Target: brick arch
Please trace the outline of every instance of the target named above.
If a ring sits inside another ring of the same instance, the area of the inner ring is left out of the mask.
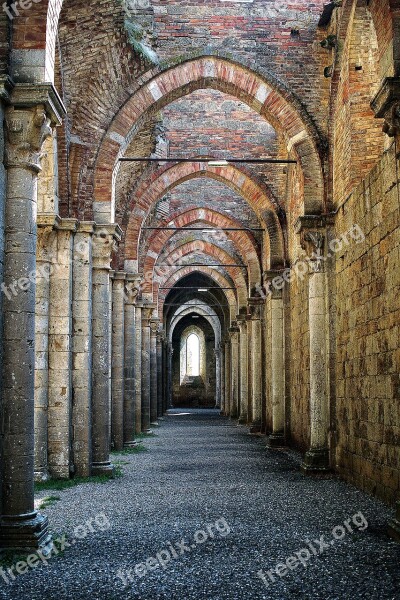
[[[284,258],[284,244],[283,235],[278,218],[275,212],[271,197],[267,196],[266,190],[262,189],[256,182],[241,170],[231,165],[220,167],[210,167],[207,163],[178,163],[166,170],[157,178],[143,184],[136,194],[134,207],[131,211],[125,239],[125,255],[128,260],[137,260],[138,254],[138,247],[140,240],[140,233],[143,222],[151,207],[170,190],[188,180],[198,177],[206,177],[220,181],[233,189],[247,201],[262,221],[261,211],[267,210],[272,219],[275,223],[274,236],[271,240],[271,254],[280,257],[283,264]]]
[[[177,228],[181,229],[186,226],[192,226],[199,222],[206,226],[229,227],[239,227],[243,225],[237,220],[207,208],[208,209],[193,209],[177,215],[171,215],[171,219],[165,222],[160,226],[168,226],[168,223],[173,223]],[[242,258],[245,265],[247,260],[247,267],[250,285],[254,285],[260,281],[261,275],[261,271],[259,259],[257,253],[257,246],[252,235],[244,231],[227,231],[226,236],[233,242],[238,253]],[[139,271],[149,272],[156,261],[155,255],[159,255],[165,245],[168,241],[176,232],[168,230],[160,231],[156,230],[150,237],[146,244],[140,248],[143,250],[139,264]]]
[[[200,240],[194,240],[176,247],[165,257],[165,261],[172,265],[177,261],[193,253],[200,253],[213,258],[224,263],[230,263],[234,262],[233,257],[227,252],[221,248],[209,242],[203,242]],[[221,269],[226,272],[225,277],[229,277],[233,282],[237,289],[238,293],[238,299],[241,304],[246,303],[247,297],[248,283],[240,267],[227,267]],[[148,293],[152,291],[152,285],[150,280],[146,276],[142,289],[143,293]],[[151,258],[149,261],[149,269],[151,266],[155,267],[155,260],[151,265]],[[158,278],[156,274],[153,279],[154,283]],[[171,272],[167,266],[167,273]],[[151,271],[144,270],[145,274]]]
[[[15,16],[12,21],[12,72],[16,81],[45,82],[54,83],[55,59],[55,52],[59,18],[63,4],[65,5],[67,0],[41,0],[35,3],[28,9],[23,9],[17,5],[19,16]],[[36,54],[33,67],[32,64],[32,53]],[[15,71],[16,66],[19,73],[17,77]]]
[[[94,189],[94,212],[103,215],[107,214],[102,203],[108,203],[111,217],[115,208],[110,203],[117,161],[125,152],[131,142],[136,123],[148,110],[157,110],[177,99],[197,89],[210,88],[219,89],[239,98],[271,122],[285,137],[288,150],[298,157],[304,182],[304,212],[320,213],[324,211],[325,202],[323,168],[320,153],[321,140],[312,120],[297,98],[273,76],[265,71],[262,76],[242,64],[223,57],[208,54],[192,59],[186,60],[175,66],[167,67],[147,81],[136,91],[117,113],[101,143],[96,161]]]
[[[225,287],[232,287],[232,282],[228,280],[221,274],[209,267],[203,266],[205,267],[188,267],[184,268],[177,273],[165,278],[161,281],[155,283],[154,297],[158,303],[158,310],[160,315],[162,315],[165,300],[170,290],[161,290],[158,288],[165,286],[172,287],[182,279],[190,274],[197,273],[207,275],[216,286]],[[239,312],[240,305],[234,290],[228,289],[223,290],[221,289],[226,299],[229,308],[231,323]],[[246,306],[246,302],[242,307]]]
[[[221,324],[217,314],[213,311],[211,307],[202,307],[194,305],[192,306],[178,308],[176,312],[172,315],[168,335],[168,340],[172,341],[173,332],[180,321],[186,316],[193,313],[205,318],[213,329],[215,338],[215,349],[221,341]]]

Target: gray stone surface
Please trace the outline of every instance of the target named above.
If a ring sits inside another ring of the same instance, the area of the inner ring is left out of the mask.
[[[400,555],[400,546],[385,536],[386,522],[391,513],[384,505],[351,486],[334,478],[316,479],[304,475],[299,471],[300,459],[297,453],[265,449],[265,438],[248,435],[247,430],[218,415],[218,411],[199,411],[173,410],[166,416],[157,436],[144,440],[149,452],[121,457],[125,477],[100,485],[87,484],[58,493],[62,499],[47,510],[54,533],[67,534],[71,542],[74,527],[104,511],[112,526],[103,532],[98,529],[66,550],[64,555],[18,578],[11,586],[0,582],[0,600],[63,600],[70,599],[113,600],[127,598],[146,600],[167,599],[182,600],[213,599],[217,600],[272,599],[342,600],[351,599],[391,600],[399,597],[398,567]],[[305,546],[305,541],[319,539],[323,535],[332,541],[332,530],[360,511],[369,523],[364,531],[357,530],[310,560],[306,568],[299,567],[266,588],[256,573],[260,569],[267,571]],[[159,567],[141,578],[133,575],[133,582],[125,589],[116,575],[118,569],[129,570],[184,538],[191,546],[195,533],[223,517],[232,530],[224,537],[218,534],[173,560],[163,569]]]

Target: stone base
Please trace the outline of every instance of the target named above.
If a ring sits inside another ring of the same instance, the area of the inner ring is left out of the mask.
[[[5,549],[13,549],[30,552],[33,549],[42,549],[46,555],[46,549],[51,547],[51,537],[48,530],[48,517],[35,512],[29,514],[13,516],[1,516],[0,521],[0,548]]]
[[[144,429],[142,433],[145,434],[147,434],[148,435],[153,433],[152,429],[148,428],[150,429]]]
[[[134,447],[138,445],[137,441],[133,440],[127,442],[125,442],[123,447],[126,448]]]
[[[238,423],[241,425],[246,425],[247,423],[247,419],[246,417],[240,416],[238,420]]]
[[[158,421],[154,422],[152,422],[150,423],[151,427],[159,427],[160,425]]]
[[[114,477],[115,472],[114,465],[112,465],[108,460],[107,462],[99,463],[94,463],[93,462],[91,471],[93,476],[101,475],[105,475],[110,477],[110,478]]]
[[[301,470],[307,474],[330,472],[329,455],[329,450],[326,448],[323,449],[310,449],[305,455],[304,460],[301,466]]]
[[[285,438],[283,433],[273,433],[269,435],[268,440],[268,447],[277,448],[281,448],[286,446],[285,442]]]
[[[396,516],[392,519],[390,521],[388,525],[388,535],[397,541],[400,542],[400,502],[398,502],[397,505]]]
[[[34,481],[37,482],[41,482],[48,481],[50,478],[50,473],[49,475],[48,471],[35,471],[34,474]]]
[[[251,424],[249,430],[250,434],[260,434],[261,432],[261,423],[255,422]]]

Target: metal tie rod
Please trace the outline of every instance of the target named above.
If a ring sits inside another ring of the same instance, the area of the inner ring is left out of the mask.
[[[253,164],[297,164],[297,160],[291,159],[278,159],[270,158],[248,159],[234,159],[236,158],[220,159],[194,158],[182,158],[178,157],[174,158],[134,157],[122,157],[118,159],[121,162],[145,162],[170,163],[174,162],[195,163],[206,163],[212,166],[226,166],[231,163],[236,164],[236,163]]]

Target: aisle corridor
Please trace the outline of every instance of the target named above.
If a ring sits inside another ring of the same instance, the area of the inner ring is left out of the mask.
[[[61,498],[46,509],[55,538],[65,535],[69,545],[62,556],[49,560],[47,566],[37,566],[8,585],[0,577],[0,599],[37,600],[97,599],[250,600],[295,598],[313,600],[399,599],[398,571],[400,547],[383,533],[390,511],[378,501],[336,478],[318,479],[304,476],[299,469],[300,456],[290,451],[265,450],[265,437],[248,435],[246,428],[238,426],[214,410],[175,410],[168,412],[154,436],[142,439],[147,451],[129,455],[113,455],[113,460],[123,470],[123,476],[103,484],[84,484],[62,491],[42,491],[37,498],[53,495]],[[287,562],[294,567],[284,571],[277,563]],[[268,589],[257,572],[261,570],[269,583]],[[326,543],[321,554],[316,539]],[[307,551],[312,545],[318,554]],[[278,567],[282,576],[273,571]]]

